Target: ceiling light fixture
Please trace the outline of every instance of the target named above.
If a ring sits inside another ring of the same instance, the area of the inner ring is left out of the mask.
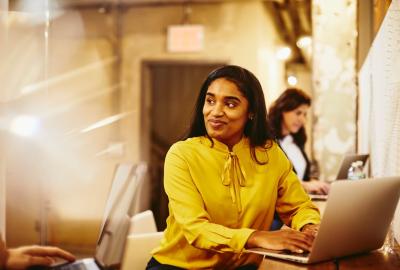
[[[289,59],[292,53],[292,51],[290,47],[286,46],[279,48],[276,53],[276,57],[280,60],[285,60]]]
[[[288,85],[293,86],[297,85],[298,80],[296,76],[292,75],[290,75],[289,77],[288,75],[287,81]]]
[[[303,36],[301,37],[297,40],[296,45],[300,48],[305,48],[311,46],[312,40],[310,36]]]

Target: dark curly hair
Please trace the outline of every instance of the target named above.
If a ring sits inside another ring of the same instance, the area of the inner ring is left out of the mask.
[[[235,84],[242,93],[247,99],[249,103],[249,112],[253,116],[252,120],[247,121],[244,131],[244,135],[249,139],[252,159],[261,164],[257,158],[255,152],[256,147],[268,148],[272,145],[272,141],[274,137],[269,125],[268,122],[265,100],[262,88],[260,83],[253,73],[241,67],[233,65],[227,65],[216,69],[210,73],[202,85],[197,99],[191,124],[186,138],[201,136],[206,136],[212,141],[207,133],[204,121],[203,110],[207,91],[211,83],[216,79],[223,78]]]

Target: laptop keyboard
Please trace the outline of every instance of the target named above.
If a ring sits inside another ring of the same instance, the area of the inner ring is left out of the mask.
[[[50,267],[38,266],[33,266],[28,268],[28,270],[83,270],[94,269],[90,267],[89,267],[83,262],[76,262],[74,263],[67,263],[55,266]],[[96,269],[98,269],[97,267]]]
[[[282,254],[293,255],[291,256],[302,257],[309,257],[310,253],[308,252],[298,253],[292,252],[288,250],[285,250],[281,252]]]

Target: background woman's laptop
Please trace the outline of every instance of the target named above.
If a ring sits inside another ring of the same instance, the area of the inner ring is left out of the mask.
[[[143,180],[148,166],[143,163],[136,166],[132,164],[119,164],[115,170],[111,189],[108,196],[104,215],[96,248],[95,257],[78,260],[72,263],[68,263],[47,268],[39,267],[34,267],[30,269],[77,270],[94,270],[118,268],[121,262],[127,236],[129,229],[131,212],[134,207],[137,188]]]
[[[400,192],[400,177],[382,178],[368,179],[360,181],[339,181],[332,184],[330,195],[328,200],[319,231],[315,239],[311,252],[307,254],[296,254],[283,251],[273,251],[260,248],[250,249],[246,251],[277,258],[308,264],[337,258],[345,256],[367,252],[381,247],[383,243],[399,200]]]
[[[337,175],[336,180],[343,180],[347,179],[347,174],[350,167],[352,163],[356,161],[360,161],[363,163],[363,167],[364,167],[369,157],[369,154],[349,154],[345,156],[344,157],[342,161]],[[310,194],[309,194],[312,199],[317,200],[326,200],[328,197],[328,195]]]
[[[352,163],[356,161],[362,161],[364,167],[369,157],[369,154],[353,154],[349,155],[345,155],[343,159],[339,170],[337,175],[336,180],[340,180],[347,179],[348,170],[351,166]]]

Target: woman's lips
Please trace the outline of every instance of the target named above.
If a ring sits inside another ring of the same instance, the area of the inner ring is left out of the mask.
[[[299,129],[303,126],[300,124],[296,124],[292,127],[294,127],[294,129],[298,130]]]
[[[216,129],[222,128],[225,124],[226,126],[226,122],[219,120],[208,120],[209,125],[213,128]]]

